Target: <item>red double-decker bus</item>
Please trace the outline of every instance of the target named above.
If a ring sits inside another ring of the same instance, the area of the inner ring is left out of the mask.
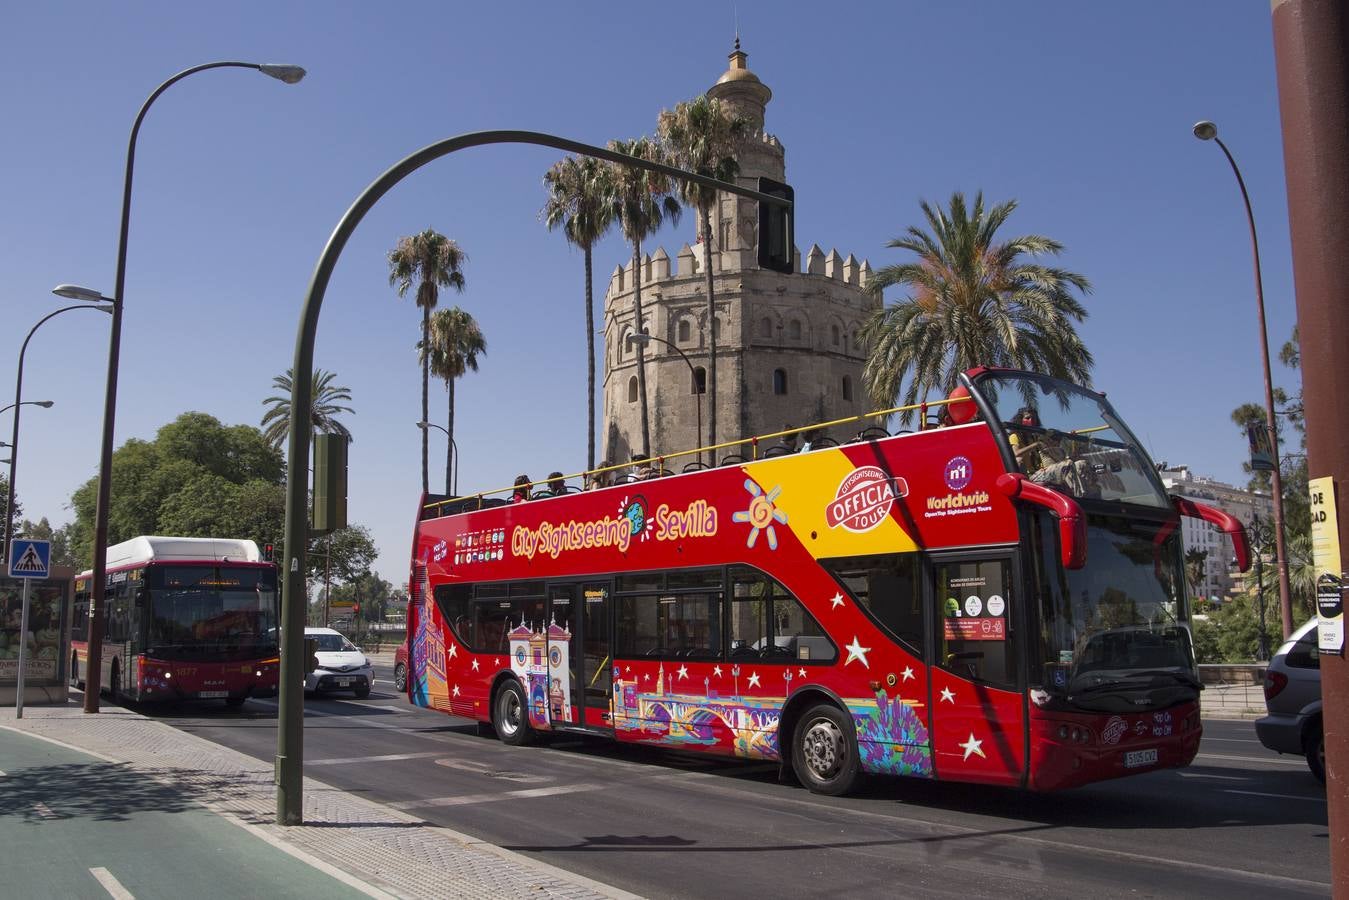
[[[1040,375],[980,368],[965,374],[950,398],[917,410],[923,420],[940,411],[940,424],[891,435],[873,425],[841,445],[813,430],[809,450],[747,442],[758,459],[613,485],[603,489],[510,503],[488,497],[425,499],[414,539],[409,614],[409,698],[413,703],[492,724],[501,740],[517,745],[545,732],[585,732],[630,741],[783,763],[812,791],[845,793],[863,771],[1052,790],[1191,762],[1200,743],[1199,690],[1185,590],[1179,516],[1202,516],[1230,533],[1243,569],[1248,551],[1241,525],[1223,512],[1167,496],[1145,451],[1101,394]]]
[[[236,707],[248,698],[276,696],[279,672],[277,629],[278,603],[276,565],[263,559],[255,542],[247,540],[142,536],[108,547],[104,637],[100,683],[114,700],[149,701],[216,698]],[[76,579],[72,640],[71,681],[83,689],[88,655],[89,610],[93,573],[86,571]]]

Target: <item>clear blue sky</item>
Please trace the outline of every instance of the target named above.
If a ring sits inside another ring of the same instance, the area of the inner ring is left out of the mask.
[[[1244,169],[1260,230],[1271,343],[1275,354],[1294,324],[1285,188],[1268,1],[1240,0],[1155,4],[949,2],[826,5],[742,0],[683,4],[241,3],[21,3],[8,6],[0,34],[0,105],[6,120],[0,161],[0,385],[9,384],[22,335],[58,302],[48,291],[60,281],[112,291],[126,139],[137,109],[155,86],[181,68],[220,59],[302,64],[310,76],[291,87],[242,69],[201,73],[171,88],[151,109],[138,141],[116,438],[146,438],[185,410],[205,410],[227,423],[257,424],[273,377],[290,366],[300,305],[323,243],[360,190],[407,153],[452,134],[494,128],[536,129],[594,143],[652,132],[658,111],[704,91],[724,72],[737,12],[750,67],[773,91],[766,127],[782,140],[798,202],[797,240],[883,265],[902,258],[883,244],[919,218],[919,199],[943,200],[955,189],[1020,200],[1007,232],[1049,234],[1067,246],[1060,262],[1094,282],[1082,335],[1097,358],[1096,380],[1159,458],[1235,483],[1246,448],[1228,414],[1262,392],[1248,234],[1236,185],[1218,148],[1190,136],[1195,120],[1213,118]],[[582,257],[538,222],[542,173],[559,153],[517,147],[478,149],[436,162],[403,182],[368,215],[342,254],[324,303],[315,360],[353,390],[350,518],[373,529],[383,577],[403,583],[419,486],[418,310],[388,287],[385,255],[400,236],[432,227],[460,241],[470,257],[461,304],[479,319],[490,346],[480,371],[459,382],[457,428],[463,488],[503,485],[518,472],[576,471],[585,461]],[[57,401],[51,410],[25,409],[17,490],[28,516],[68,522],[70,493],[97,469],[108,319],[85,311],[53,318],[30,344],[24,397]],[[597,287],[627,252],[615,236],[596,251]],[[689,217],[655,241],[672,254],[694,235]],[[443,477],[443,436],[432,441],[433,486]],[[443,422],[444,390],[433,386],[432,411]],[[1275,359],[1276,381],[1293,380]]]

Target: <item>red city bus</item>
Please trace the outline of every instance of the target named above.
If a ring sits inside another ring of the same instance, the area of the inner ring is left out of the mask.
[[[114,700],[150,701],[217,698],[234,707],[248,698],[276,696],[279,671],[277,629],[278,601],[276,566],[262,558],[255,542],[247,540],[142,536],[108,547],[104,637],[100,683]],[[72,632],[71,682],[83,689],[81,673],[87,670],[91,571],[77,577]]]
[[[603,488],[510,504],[481,497],[424,502],[414,539],[408,628],[410,702],[492,724],[501,740],[519,745],[544,732],[586,732],[625,741],[779,762],[814,792],[843,794],[861,771],[1014,786],[1044,791],[1191,763],[1200,743],[1199,690],[1185,590],[1179,516],[1201,516],[1229,532],[1244,569],[1248,550],[1240,524],[1222,512],[1166,495],[1147,453],[1101,394],[1036,374],[981,368],[965,373],[951,397],[934,405],[943,425],[892,435],[871,427],[846,444],[815,438],[808,449],[772,448],[759,458]]]

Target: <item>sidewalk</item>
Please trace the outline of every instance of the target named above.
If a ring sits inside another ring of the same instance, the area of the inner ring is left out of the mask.
[[[313,883],[316,870],[367,896],[418,898],[628,898],[632,895],[336,789],[311,778],[304,779],[304,825],[285,828],[275,825],[275,790],[272,766],[117,706],[105,705],[99,715],[85,715],[79,706],[27,706],[20,721],[11,709],[0,710],[0,728],[46,739],[111,763],[167,789],[178,809],[206,810],[286,854],[296,885]],[[30,803],[40,821],[86,817],[85,825],[107,835],[130,833],[120,815],[95,814],[85,803],[63,810],[58,801]],[[68,855],[65,846],[51,841],[43,843],[54,865]],[[32,810],[0,802],[0,815],[29,816]],[[8,771],[0,777],[0,796],[15,773]],[[149,858],[168,864],[174,860],[163,855]],[[5,760],[0,770],[10,770],[17,762]],[[333,891],[317,891],[314,896],[333,897]],[[248,857],[237,861],[242,868],[250,864]],[[218,848],[206,847],[203,851],[219,854]],[[59,796],[60,785],[50,787]]]
[[[1225,683],[1206,685],[1200,696],[1201,714],[1204,718],[1221,719],[1253,720],[1267,715],[1263,689],[1260,684],[1241,684]]]

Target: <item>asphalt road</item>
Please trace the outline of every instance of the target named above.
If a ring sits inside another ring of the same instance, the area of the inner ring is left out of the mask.
[[[747,764],[584,740],[556,740],[544,747],[512,748],[479,734],[474,723],[410,707],[393,689],[389,668],[382,666],[369,700],[332,696],[306,700],[305,775],[592,878],[650,897],[708,898],[836,893],[891,896],[1142,897],[1327,896],[1330,890],[1325,792],[1298,757],[1279,757],[1259,745],[1250,722],[1210,720],[1196,763],[1186,770],[1157,772],[1051,795],[905,779],[874,779],[849,798],[826,798],[778,781],[776,764]],[[274,701],[250,701],[238,712],[206,703],[141,708],[177,727],[264,760],[274,758],[276,742]]]

